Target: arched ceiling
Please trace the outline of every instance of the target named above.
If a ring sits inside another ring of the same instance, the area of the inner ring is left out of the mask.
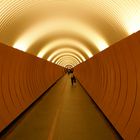
[[[103,50],[108,47],[112,44],[132,34],[140,29],[140,0],[78,0],[0,0],[0,42],[1,42],[13,47],[32,54],[47,60],[65,67],[73,67],[91,57],[98,52]]]

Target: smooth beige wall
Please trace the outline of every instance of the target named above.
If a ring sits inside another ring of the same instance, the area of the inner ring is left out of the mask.
[[[10,123],[30,105],[44,92],[58,79],[63,75],[63,68],[39,58],[17,50],[7,46],[3,44],[0,44],[0,132]]]
[[[79,65],[75,68],[75,74],[81,83],[88,92],[92,98],[97,104],[125,140],[140,140],[140,32],[138,32],[126,38],[111,46],[107,49],[99,53],[92,58],[83,63]]]

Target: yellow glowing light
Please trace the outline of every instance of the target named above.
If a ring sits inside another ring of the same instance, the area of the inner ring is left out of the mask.
[[[84,23],[74,19],[64,18],[55,18],[39,23],[36,25],[32,26],[32,28],[28,29],[25,33],[20,36],[18,40],[14,43],[13,47],[21,50],[26,51],[27,51],[32,44],[37,40],[45,36],[47,36],[50,34],[61,32],[66,33],[72,33],[80,35],[91,42],[95,45],[96,45],[99,50],[102,50],[109,46],[108,45],[104,39],[102,38],[100,34],[99,34],[94,30],[88,24],[84,24]],[[22,46],[22,47],[19,46],[23,45]]]
[[[67,65],[72,64],[74,66],[79,65],[73,61],[61,61],[56,65],[61,65],[62,64]]]
[[[72,56],[78,59],[81,64],[82,62],[82,61],[79,57],[74,54],[70,53],[62,53],[53,58],[51,62],[53,63],[60,57],[64,55]]]
[[[72,57],[68,56],[64,56],[60,58],[55,62],[55,63],[59,65],[61,65],[59,64],[63,62],[63,64],[69,64],[70,63],[76,66],[77,65],[79,64],[78,60]]]
[[[73,67],[72,65],[66,65],[63,67],[70,69],[74,68]]]
[[[140,30],[140,15],[132,15],[134,16],[130,19],[132,20],[130,20],[126,23],[128,27],[128,32],[131,36],[131,34],[136,32]]]
[[[68,60],[69,61],[73,61],[77,63],[78,64],[79,64],[78,60],[72,57],[68,56],[64,56],[60,58],[54,63],[58,64],[61,60],[65,61]]]
[[[55,63],[59,62],[60,60],[64,60],[65,58],[69,58],[69,60],[74,60],[78,63],[80,63],[75,57],[67,56],[68,57],[64,56],[62,58],[61,56],[58,60],[57,59]]]
[[[80,53],[77,51],[73,49],[67,48],[61,48],[63,49],[59,49],[53,52],[47,59],[48,61],[52,61],[50,60],[55,56],[60,53],[69,52],[76,54],[78,55],[76,56],[79,56],[84,62],[86,60],[84,56]]]
[[[58,62],[54,64],[59,64],[63,62],[63,63],[67,64],[68,63],[72,63],[74,65],[80,64],[78,62],[73,59],[74,60],[67,58],[63,59],[61,59],[57,61]]]
[[[86,53],[89,58],[93,56],[93,55],[85,45],[84,45],[80,42],[76,40],[67,38],[65,38],[61,39],[55,40],[44,46],[42,50],[37,54],[38,57],[43,58],[46,53],[48,52],[52,49],[56,48],[60,46],[64,46],[65,44],[65,46],[70,45],[74,48],[78,48],[82,50],[82,51]]]
[[[72,64],[78,65],[79,63],[77,61],[73,60],[65,59],[67,60],[60,59],[62,60],[56,61],[58,62],[54,64],[60,64],[60,62],[62,62],[66,64],[69,62],[70,63],[74,63]]]
[[[76,65],[78,65],[72,62],[67,61],[65,62],[62,61],[58,64],[56,64],[64,67],[67,65],[72,65],[74,68]]]
[[[68,65],[71,65],[71,69],[72,68],[76,66],[72,64],[70,62]],[[61,64],[59,65],[65,68],[67,65],[66,64]]]
[[[78,34],[85,38],[85,40],[88,40],[97,46],[100,51],[119,40],[124,38],[129,35],[140,30],[140,0],[79,0],[67,0],[63,1],[51,0],[0,0],[0,37],[2,42],[21,50],[26,51],[38,40],[42,39],[42,37],[52,35],[57,32],[64,32],[69,33]],[[35,22],[32,20],[36,14],[31,11],[35,11],[43,17],[41,18],[37,14]],[[11,34],[13,31],[12,29],[16,30],[15,35],[13,39]],[[27,20],[21,17],[26,17],[26,19],[31,19],[31,21]],[[94,20],[93,20],[95,16],[97,18]],[[8,34],[11,37],[7,37]],[[110,29],[110,31],[107,30]]]

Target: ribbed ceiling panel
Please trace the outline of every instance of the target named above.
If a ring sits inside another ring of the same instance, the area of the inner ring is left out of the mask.
[[[51,50],[50,45],[52,42],[56,42],[53,48],[58,50],[61,45],[60,43],[57,44],[59,39],[63,40],[62,44],[66,50],[66,47],[73,43],[66,40],[74,40],[82,44],[87,48],[81,54],[87,55],[91,57],[96,53],[104,49],[114,43],[124,38],[140,29],[140,0],[116,0],[77,0],[0,0],[0,41],[16,48],[30,53],[36,55],[45,50],[42,57],[48,59],[52,52],[46,50]],[[51,36],[52,40],[48,40]],[[79,51],[81,46],[76,46],[79,47]],[[47,47],[49,49],[43,49]],[[67,37],[65,41],[65,36]],[[75,49],[75,46],[72,47]]]

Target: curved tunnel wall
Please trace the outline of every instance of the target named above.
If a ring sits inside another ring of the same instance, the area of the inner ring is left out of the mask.
[[[3,44],[0,44],[0,132],[11,122],[30,105],[44,92],[58,79],[63,75],[63,68],[61,67],[46,61],[47,60],[40,59],[34,56],[22,52],[7,46]]]
[[[90,59],[83,63],[79,65],[75,68],[75,74],[81,83],[88,92],[92,98],[103,112],[113,125],[118,131],[124,139],[129,140],[140,140],[140,32],[138,32],[126,38],[111,46],[107,49],[99,53]]]

